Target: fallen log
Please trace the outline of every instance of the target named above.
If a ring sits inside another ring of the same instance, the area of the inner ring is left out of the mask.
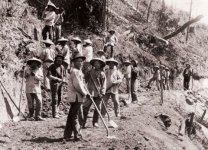
[[[168,35],[167,35],[164,37],[162,38],[166,40],[171,38],[175,36],[186,29],[186,28],[192,24],[197,22],[201,20],[204,16],[202,15],[200,15],[195,18],[187,22],[178,29],[172,33]]]

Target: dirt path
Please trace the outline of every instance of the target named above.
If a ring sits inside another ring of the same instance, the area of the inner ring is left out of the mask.
[[[163,106],[159,106],[159,93],[156,92],[152,93],[142,93],[139,97],[141,105],[131,104],[127,107],[122,107],[122,115],[123,117],[119,118],[113,117],[114,121],[120,126],[116,129],[110,128],[110,135],[116,138],[107,138],[106,133],[104,127],[97,128],[93,128],[91,122],[92,117],[88,119],[87,128],[83,130],[83,137],[85,140],[81,142],[66,142],[62,140],[66,117],[58,120],[56,119],[49,119],[43,122],[35,122],[25,121],[17,123],[9,123],[5,125],[0,131],[0,149],[38,149],[70,149],[72,150],[81,149],[85,150],[90,149],[90,150],[97,149],[107,149],[111,150],[115,149],[156,150],[180,150],[184,149],[191,150],[204,149],[198,141],[194,139],[192,141],[187,137],[179,137],[177,133],[180,121],[183,117],[175,110],[176,105],[172,100],[167,99]],[[156,117],[159,113],[167,114],[171,119],[171,124],[170,128],[166,129],[163,123],[160,119]]]

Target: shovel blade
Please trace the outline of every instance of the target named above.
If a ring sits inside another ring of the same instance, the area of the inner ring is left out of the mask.
[[[113,120],[109,120],[110,127],[114,128],[118,128],[118,126]]]

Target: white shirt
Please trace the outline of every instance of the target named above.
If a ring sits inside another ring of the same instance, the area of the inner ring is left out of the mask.
[[[87,57],[86,58],[86,62],[90,62],[92,60],[93,56],[93,47],[89,45],[83,48],[83,56]]]
[[[25,71],[26,85],[26,93],[41,93],[41,81],[43,81],[43,73],[42,68],[39,68],[35,70],[31,70],[31,68],[27,67]],[[32,71],[35,75],[33,76],[31,75]]]
[[[45,25],[52,26],[54,25],[54,22],[56,17],[56,13],[53,11],[46,11],[44,15],[45,15],[44,20],[45,21]]]

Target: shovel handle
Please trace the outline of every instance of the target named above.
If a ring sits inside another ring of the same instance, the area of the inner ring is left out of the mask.
[[[100,117],[106,129],[107,135],[108,137],[109,135],[109,131],[108,127],[103,118],[100,112],[93,99],[90,95],[89,97],[92,102]]]
[[[1,81],[0,79],[0,83],[3,88],[7,94],[14,105],[19,112],[22,113],[23,117],[26,118],[25,116],[18,107],[8,92]]]

